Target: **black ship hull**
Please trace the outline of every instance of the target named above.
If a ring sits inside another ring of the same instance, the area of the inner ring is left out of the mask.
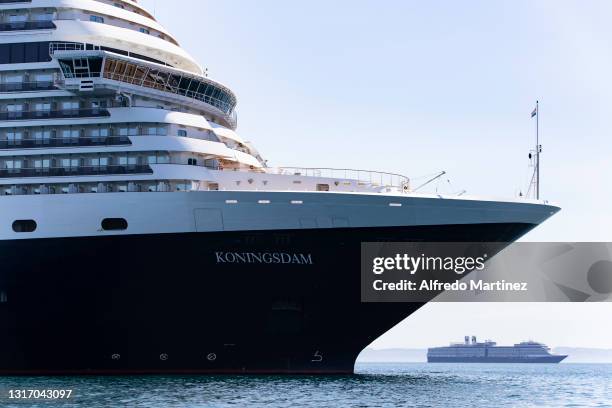
[[[361,303],[360,298],[360,242],[365,241],[488,241],[511,242],[535,226],[531,224],[478,224],[379,228],[131,235],[0,241],[0,374],[115,374],[148,373],[352,373],[355,360],[363,348],[419,308],[422,303]]]

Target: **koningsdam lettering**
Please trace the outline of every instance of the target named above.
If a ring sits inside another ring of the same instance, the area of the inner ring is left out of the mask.
[[[215,254],[217,264],[230,263],[237,264],[288,264],[313,265],[312,254],[277,252],[228,252],[216,251]]]

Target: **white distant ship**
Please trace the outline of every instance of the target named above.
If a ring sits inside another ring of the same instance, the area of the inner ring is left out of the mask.
[[[470,343],[470,336],[465,336],[464,343],[452,343],[447,347],[437,347],[428,349],[427,358],[428,362],[435,363],[558,363],[565,359],[568,355],[555,355],[550,352],[550,348],[541,343],[530,341],[521,342],[512,346],[497,346],[496,342],[489,340],[479,343],[474,335]]]
[[[270,168],[249,140],[237,135],[236,96],[230,88],[209,77],[154,16],[133,0],[1,0],[0,5],[0,326],[0,374],[61,374],[72,373],[351,373],[358,353],[373,340],[419,308],[421,304],[366,304],[360,302],[359,277],[360,242],[370,241],[513,241],[558,212],[558,208],[536,200],[496,200],[461,196],[427,195],[412,191],[408,178],[397,174],[359,170]],[[207,15],[202,13],[203,26],[194,28],[203,41],[221,34],[205,31]]]

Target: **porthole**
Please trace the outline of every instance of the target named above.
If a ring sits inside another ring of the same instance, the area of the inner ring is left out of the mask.
[[[126,230],[128,227],[128,223],[125,219],[121,218],[105,218],[104,220],[103,218],[101,225],[103,230],[108,231]]]
[[[33,232],[35,231],[37,227],[37,223],[33,220],[17,220],[13,222],[12,227],[13,231],[19,233],[24,233]]]

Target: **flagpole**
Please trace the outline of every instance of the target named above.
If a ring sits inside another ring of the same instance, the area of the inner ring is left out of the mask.
[[[536,199],[539,200],[540,196],[540,159],[539,154],[540,156],[539,135],[539,101],[536,101]]]

